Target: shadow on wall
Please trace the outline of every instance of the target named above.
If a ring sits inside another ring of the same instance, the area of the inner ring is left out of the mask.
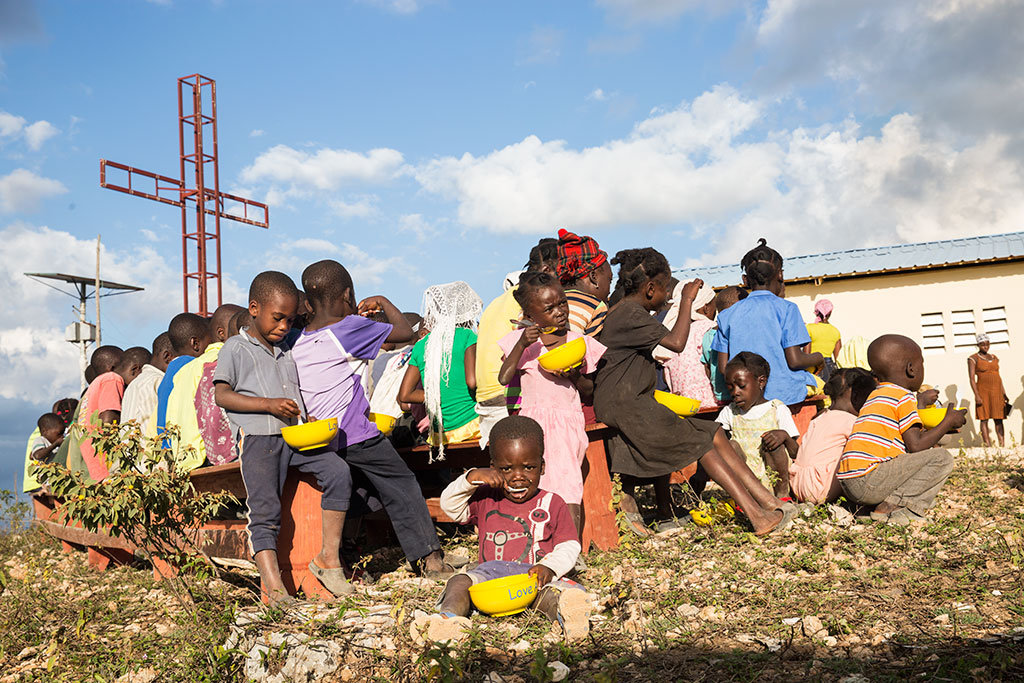
[[[957,409],[967,408],[967,422],[958,434],[953,434],[945,438],[947,445],[980,446],[982,443],[969,398],[960,393],[960,403],[956,403],[959,389],[957,384],[950,384],[945,387],[943,405],[954,404]]]

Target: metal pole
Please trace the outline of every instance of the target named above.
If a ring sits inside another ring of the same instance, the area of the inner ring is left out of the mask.
[[[100,249],[101,247],[100,236],[98,234],[96,248],[96,268],[95,289],[94,293],[95,299],[96,321],[96,342],[97,348],[102,345],[101,336],[100,301]]]
[[[85,371],[88,365],[87,341],[81,340],[77,342],[80,349],[80,381],[81,389],[83,393],[87,386],[85,378]],[[86,284],[83,282],[79,284],[79,290],[80,304],[78,309],[79,317],[79,337],[86,326],[85,319],[85,311],[87,303],[86,288]]]

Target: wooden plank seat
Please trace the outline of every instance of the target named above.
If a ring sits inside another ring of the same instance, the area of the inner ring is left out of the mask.
[[[291,470],[282,497],[282,522],[278,542],[279,560],[285,585],[292,594],[300,588],[308,595],[330,599],[330,594],[308,573],[308,565],[321,546],[320,491],[313,477]],[[612,508],[612,483],[608,467],[606,441],[613,431],[608,426],[599,423],[587,426],[589,442],[585,457],[583,506],[584,510],[583,548],[588,551],[592,545],[602,550],[614,548],[619,543],[615,512]],[[45,493],[36,493],[33,497],[35,517],[46,532],[60,540],[65,551],[86,549],[90,565],[103,570],[110,564],[129,562],[136,548],[123,539],[100,532],[89,532],[76,523],[66,525],[58,522],[57,511],[61,501]],[[196,543],[205,556],[251,560],[245,519],[210,520],[199,529]],[[444,468],[456,469],[489,466],[489,457],[477,441],[446,446],[444,461],[429,462],[429,450],[425,445],[399,451],[414,472]],[[189,475],[197,492],[228,492],[240,499],[246,498],[239,462],[197,469]],[[802,403],[791,407],[797,427],[803,432],[816,412],[823,397],[815,396]],[[441,511],[437,497],[429,497],[426,502],[435,520],[450,521]],[[673,482],[686,481],[695,469],[695,465],[673,474]],[[715,419],[718,408],[701,410],[695,419]],[[155,576],[175,570],[156,559]]]
[[[587,425],[589,441],[584,467],[584,490],[583,494],[584,526],[581,540],[584,552],[588,552],[592,544],[604,551],[618,545],[618,531],[615,512],[612,507],[612,484],[608,466],[606,440],[614,430],[603,423]],[[399,452],[413,471],[424,471],[443,468],[464,469],[489,466],[489,455],[479,447],[478,440],[445,445],[445,460],[429,461],[433,449],[426,445],[400,449]],[[801,435],[820,407],[823,395],[814,395],[800,404],[789,406]],[[439,497],[427,497],[427,505],[433,519],[442,522],[453,522],[440,508]],[[671,474],[670,483],[683,483],[696,472],[696,463]],[[702,408],[694,418],[713,420],[719,415],[720,407]]]

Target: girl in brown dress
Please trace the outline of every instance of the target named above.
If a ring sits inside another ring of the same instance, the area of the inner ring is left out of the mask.
[[[992,446],[988,428],[988,420],[992,419],[995,424],[995,430],[1000,448],[1005,446],[1003,421],[1006,417],[1005,410],[1008,401],[999,372],[999,361],[996,355],[989,353],[990,343],[988,335],[979,333],[977,340],[979,352],[967,358],[970,383],[976,402],[976,417],[979,421],[979,429],[985,447]]]
[[[696,461],[740,505],[758,535],[767,534],[777,528],[796,511],[792,505],[784,506],[758,479],[731,446],[719,424],[699,419],[681,419],[654,399],[657,371],[652,352],[659,344],[672,352],[682,352],[688,336],[691,316],[679,315],[671,331],[650,315],[663,307],[670,295],[670,269],[664,256],[652,248],[621,250],[611,262],[620,266],[618,285],[624,296],[609,312],[599,339],[607,348],[596,375],[594,401],[597,418],[618,431],[608,442],[612,472],[621,473],[624,492],[621,508],[638,534],[649,534],[632,495],[641,480],[654,480],[659,495],[659,518],[671,519],[672,513],[667,494],[669,475]],[[681,310],[689,310],[702,282],[696,279],[683,287]]]

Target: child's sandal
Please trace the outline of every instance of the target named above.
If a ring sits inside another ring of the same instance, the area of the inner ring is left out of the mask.
[[[637,512],[626,512],[624,514],[625,518],[628,523],[628,527],[633,533],[639,537],[644,538],[651,536],[652,532],[646,525],[641,514]]]

